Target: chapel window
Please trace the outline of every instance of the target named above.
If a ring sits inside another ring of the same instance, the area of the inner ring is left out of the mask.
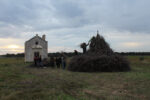
[[[37,40],[35,43],[37,46],[39,44]]]

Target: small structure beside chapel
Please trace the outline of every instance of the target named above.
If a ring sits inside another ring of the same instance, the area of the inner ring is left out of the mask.
[[[25,42],[25,62],[33,62],[34,60],[34,58],[35,56],[40,57],[40,55],[42,59],[49,57],[48,56],[48,42],[46,41],[46,37],[44,34],[42,37],[38,36],[38,34],[35,35],[37,36],[35,36],[29,40]]]

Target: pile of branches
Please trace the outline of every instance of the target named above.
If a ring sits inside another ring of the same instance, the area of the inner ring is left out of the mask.
[[[71,71],[82,72],[120,72],[129,71],[130,69],[129,63],[126,58],[123,57],[113,52],[113,51],[103,37],[98,34],[97,35],[97,36],[92,37],[89,42],[88,44],[89,46],[89,50],[88,48],[87,52],[82,55],[76,56],[71,59],[68,69]]]
[[[94,35],[89,42],[90,42],[89,45],[89,47],[88,54],[92,54],[91,53],[96,55],[100,55],[98,56],[103,55],[112,55],[113,54],[113,50],[111,49],[109,45],[105,40],[103,37],[98,34],[97,34],[96,38]]]

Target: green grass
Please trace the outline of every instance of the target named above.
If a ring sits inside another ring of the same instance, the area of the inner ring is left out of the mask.
[[[141,61],[139,56],[128,56],[127,58],[129,59],[132,70],[129,72],[97,73],[86,73],[72,72],[65,70],[60,69],[44,68],[45,69],[38,68],[34,68],[26,67],[30,64],[28,63],[24,63],[23,58],[1,58],[0,61],[0,100],[150,100],[150,57],[148,56],[143,58],[145,59]]]

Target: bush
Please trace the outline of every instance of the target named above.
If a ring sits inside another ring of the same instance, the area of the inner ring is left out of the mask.
[[[96,56],[96,55],[92,57],[88,55],[80,55],[82,56],[77,56],[73,58],[72,59],[70,62],[70,64],[68,68],[70,71],[85,72],[120,72],[129,71],[130,69],[128,61],[123,57],[122,57],[118,55],[112,55],[110,56],[106,55]]]

